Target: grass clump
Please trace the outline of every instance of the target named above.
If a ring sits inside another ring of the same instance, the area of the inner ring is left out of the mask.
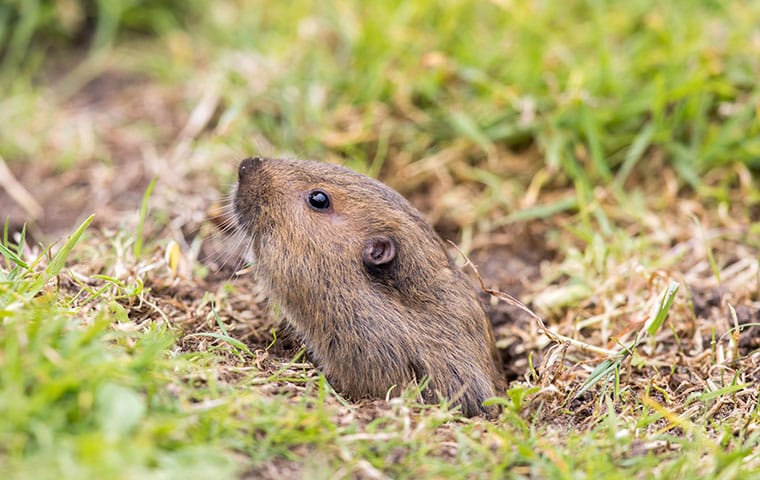
[[[55,285],[57,276],[63,275],[64,262],[90,222],[90,217],[42,268],[49,249],[31,262],[22,261],[23,236],[17,245],[6,242],[1,249],[5,262],[0,268],[0,446],[0,472],[4,478],[119,478],[176,476],[199,478],[210,474],[228,476],[236,470],[230,458],[219,448],[202,440],[208,436],[198,418],[183,408],[170,386],[179,380],[171,374],[178,364],[169,353],[177,335],[166,326],[153,325],[143,331],[126,328],[114,329],[118,322],[104,305],[87,314],[79,310],[74,299]]]
[[[2,57],[0,68],[7,72],[20,68],[34,56],[44,55],[45,49],[88,45],[94,50],[112,45],[121,30],[151,34],[164,33],[187,23],[199,14],[202,3],[195,0],[184,2],[172,0],[137,0],[92,1],[78,0],[65,1],[43,0],[9,0],[0,5],[0,53]],[[43,59],[38,57],[36,63]]]

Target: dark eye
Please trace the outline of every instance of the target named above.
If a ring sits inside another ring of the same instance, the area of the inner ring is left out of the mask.
[[[307,201],[310,207],[315,210],[320,211],[326,211],[331,207],[331,203],[329,195],[325,192],[321,190],[315,190],[308,193],[307,197]]]

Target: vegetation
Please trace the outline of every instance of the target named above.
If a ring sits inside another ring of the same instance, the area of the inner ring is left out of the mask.
[[[755,478],[760,476],[760,98],[760,5],[752,2],[558,1],[466,1],[314,2],[126,0],[4,0],[0,5],[0,208],[5,223],[0,246],[0,478],[163,478],[320,477]],[[352,402],[340,397],[294,346],[280,338],[252,277],[232,274],[240,252],[216,227],[218,204],[234,180],[238,160],[253,153],[314,158],[346,165],[380,178],[406,195],[475,262],[487,286],[514,294],[542,317],[548,333],[531,317],[495,300],[488,306],[511,381],[500,420],[464,419],[446,405],[420,406],[413,390],[392,401]]]

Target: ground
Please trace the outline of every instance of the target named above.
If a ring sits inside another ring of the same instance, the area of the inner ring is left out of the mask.
[[[289,12],[269,4],[267,14],[223,1],[205,21],[189,15],[204,36],[176,26],[158,35],[128,34],[93,54],[74,42],[37,69],[3,81],[9,86],[0,107],[1,205],[7,223],[0,303],[2,380],[0,469],[12,477],[168,476],[384,478],[389,477],[694,477],[748,478],[760,475],[758,383],[760,379],[760,214],[757,93],[750,79],[757,73],[757,8],[703,6],[685,20],[677,10],[640,1],[628,7],[574,5],[565,20],[576,27],[564,32],[557,8],[518,4],[505,17],[499,2],[472,10],[456,1],[439,8],[417,1],[413,7],[362,7],[349,2],[319,13],[298,2]],[[410,199],[436,227],[474,282],[518,298],[541,318],[482,291],[510,384],[499,420],[464,419],[445,405],[419,406],[412,390],[399,399],[354,402],[333,391],[268,307],[253,275],[236,273],[246,260],[238,242],[225,231],[225,206],[240,158],[253,154],[303,156],[348,165],[383,180]],[[55,252],[67,251],[66,238],[93,213],[94,218],[57,270]],[[514,39],[476,30],[480,21],[514,32]],[[588,7],[595,27],[582,30]],[[299,21],[278,22],[287,12]]]

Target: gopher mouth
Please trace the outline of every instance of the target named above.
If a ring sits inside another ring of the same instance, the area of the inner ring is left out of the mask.
[[[240,230],[248,231],[252,222],[251,217],[247,212],[248,208],[244,204],[246,203],[241,199],[240,192],[240,184],[235,184],[232,195],[233,199],[232,208],[233,215],[237,226]]]

